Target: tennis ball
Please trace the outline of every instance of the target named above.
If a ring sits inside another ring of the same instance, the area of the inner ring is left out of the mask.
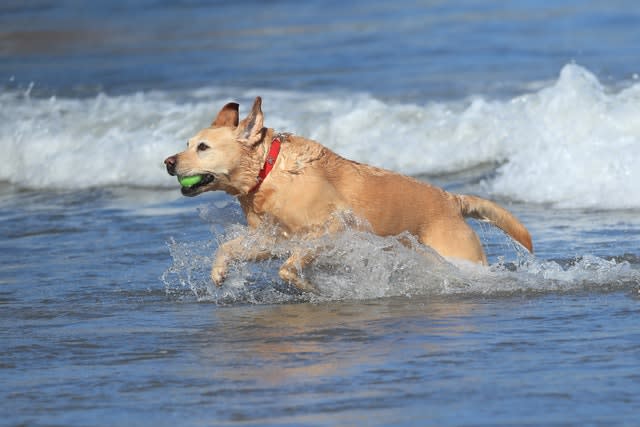
[[[198,183],[202,180],[202,175],[193,175],[195,176],[190,176],[178,177],[179,184],[183,187],[190,187],[197,184]]]

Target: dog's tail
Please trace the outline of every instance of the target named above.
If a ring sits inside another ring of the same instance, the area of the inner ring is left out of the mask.
[[[457,195],[460,202],[462,214],[466,217],[470,217],[484,221],[488,221],[501,229],[527,249],[529,252],[533,253],[532,240],[530,234],[524,225],[511,213],[497,204],[479,197],[468,195]]]

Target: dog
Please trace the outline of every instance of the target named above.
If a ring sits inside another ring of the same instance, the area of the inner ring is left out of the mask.
[[[181,187],[184,196],[195,196],[207,191],[221,190],[238,198],[250,228],[256,228],[267,223],[276,225],[279,239],[297,238],[312,239],[324,234],[341,232],[346,225],[338,219],[342,212],[362,219],[373,233],[382,236],[395,236],[407,232],[446,258],[458,259],[486,265],[487,261],[479,238],[464,218],[469,217],[489,222],[501,229],[529,251],[533,252],[531,236],[525,226],[508,211],[495,203],[475,196],[454,194],[413,178],[390,171],[345,159],[317,142],[290,134],[279,134],[264,125],[261,97],[257,97],[248,116],[240,121],[238,103],[225,104],[210,126],[200,131],[188,141],[186,150],[167,158],[164,163],[169,174],[181,178],[198,176],[199,182]],[[257,261],[272,257],[266,247],[247,248],[242,237],[221,244],[216,252],[211,272],[211,280],[219,287],[225,278],[230,261],[240,258]],[[316,288],[303,277],[302,270],[315,258],[313,253],[302,249],[293,251],[279,270],[279,277],[303,291],[317,292]]]

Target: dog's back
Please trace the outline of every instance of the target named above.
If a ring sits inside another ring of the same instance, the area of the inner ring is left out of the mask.
[[[348,210],[358,217],[365,219],[376,234],[384,236],[395,235],[407,231],[446,256],[458,257],[480,262],[486,262],[479,240],[463,218],[471,217],[492,222],[510,235],[528,249],[532,250],[530,237],[525,227],[510,213],[496,204],[474,196],[459,196],[415,179],[382,169],[345,159],[317,142],[293,136],[283,148],[282,176],[288,176],[289,182],[279,189],[284,191],[281,197],[286,197],[287,203],[278,209],[279,215],[286,215],[285,211],[306,212],[300,224],[307,228],[310,224],[319,225],[327,221],[328,216],[338,210]],[[297,222],[284,220],[285,223]]]

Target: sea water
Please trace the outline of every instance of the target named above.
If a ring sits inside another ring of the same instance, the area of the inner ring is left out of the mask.
[[[0,5],[0,183],[0,405],[5,425],[634,425],[640,405],[640,306],[640,91],[636,5],[632,2],[482,2],[351,2],[206,3],[164,2],[25,3]],[[227,195],[212,192],[193,199],[181,198],[175,178],[166,175],[162,159],[183,149],[188,138],[210,122],[224,102],[238,101],[244,116],[257,95],[262,95],[266,126],[315,139],[345,157],[419,177],[452,191],[489,197],[508,207],[531,231],[536,255],[530,255],[490,225],[471,221],[485,247],[491,265],[482,267],[451,262],[413,241],[411,249],[394,237],[383,238],[354,230],[313,242],[297,241],[272,246],[275,259],[261,263],[235,261],[222,288],[211,284],[208,271],[219,243],[240,234],[253,242],[272,229],[249,230],[237,202]],[[284,256],[298,244],[323,249],[320,257],[304,273],[319,289],[319,295],[303,295],[279,280],[277,272]]]

